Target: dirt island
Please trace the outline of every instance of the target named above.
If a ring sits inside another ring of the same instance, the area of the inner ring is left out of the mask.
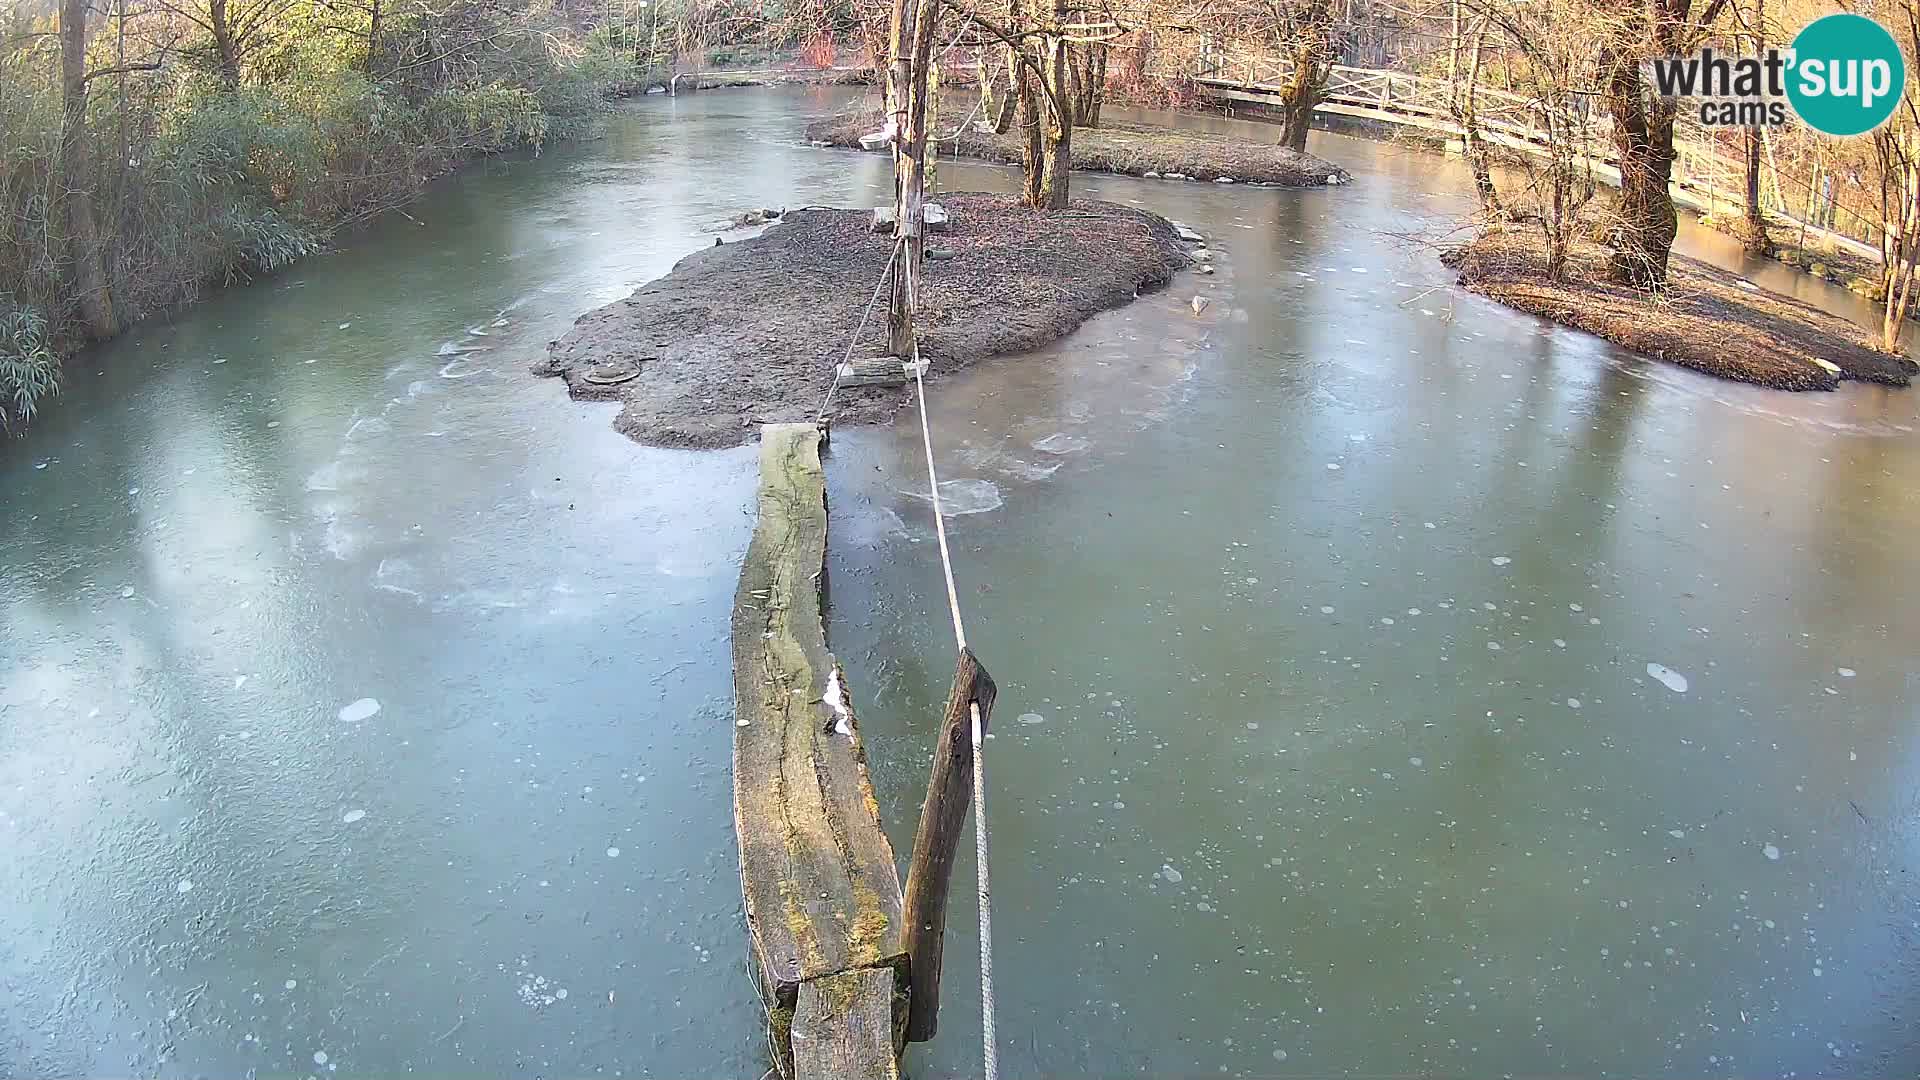
[[[884,275],[895,242],[889,232],[873,232],[871,210],[797,209],[758,236],[697,251],[628,297],[583,315],[534,368],[536,374],[563,378],[576,399],[620,401],[617,429],[650,446],[721,448],[751,441],[760,423],[814,419],[842,359],[879,357],[886,351],[885,296],[874,306],[856,343],[853,336]],[[940,197],[950,224],[929,238],[921,309],[915,319],[929,378],[937,379],[985,358],[1033,349],[1064,336],[1093,315],[1167,283],[1191,261],[1174,223],[1145,211],[1102,202],[1076,201],[1064,212],[1027,210],[1010,196],[958,192]],[[911,387],[855,386],[838,390],[831,415],[840,422],[883,422],[911,398]]]

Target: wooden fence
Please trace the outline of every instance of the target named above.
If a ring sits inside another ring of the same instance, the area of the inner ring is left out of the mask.
[[[1452,140],[1465,134],[1453,108],[1455,89],[1451,81],[1399,72],[1334,65],[1315,111],[1405,127]],[[1676,203],[1707,213],[1737,209],[1744,201],[1745,161],[1722,152],[1692,116],[1683,111],[1676,130],[1673,190]],[[1215,101],[1271,107],[1283,96],[1292,71],[1288,60],[1268,55],[1207,50],[1185,75]],[[1542,123],[1545,107],[1534,98],[1483,86],[1475,92],[1475,126],[1488,142],[1543,157],[1549,149]],[[1811,200],[1783,187],[1777,171],[1764,163],[1774,182],[1763,185],[1763,206],[1802,234],[1872,259],[1880,256],[1877,224],[1853,214],[1851,234],[1808,222],[1798,207]],[[1581,133],[1578,161],[1607,183],[1617,185],[1620,177],[1612,152],[1611,120],[1602,110],[1586,108],[1560,118]]]

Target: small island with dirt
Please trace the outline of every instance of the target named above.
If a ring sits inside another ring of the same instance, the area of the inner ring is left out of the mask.
[[[1443,260],[1458,272],[1461,287],[1512,307],[1593,334],[1639,353],[1717,376],[1788,391],[1833,390],[1845,379],[1907,387],[1915,368],[1911,360],[1876,348],[1859,325],[1800,301],[1761,288],[1735,274],[1681,254],[1670,255],[1666,280],[1657,292],[1618,281],[1609,270],[1610,249],[1594,241],[1577,239],[1570,247],[1566,267],[1558,279],[1548,276],[1537,229],[1511,225],[1486,228],[1470,242],[1443,253]]]
[[[814,420],[844,358],[877,358],[887,350],[886,298],[874,299],[895,245],[892,231],[875,232],[869,210],[794,210],[759,236],[700,250],[630,296],[584,315],[536,368],[536,373],[563,378],[574,398],[622,402],[616,428],[643,443],[675,447],[723,447],[751,441],[762,423]],[[917,322],[930,379],[986,358],[1031,350],[1065,336],[1091,316],[1169,283],[1191,261],[1174,225],[1157,215],[1108,203],[1076,200],[1065,211],[1029,210],[1009,196],[957,193],[940,198],[949,224],[929,237]],[[836,393],[832,416],[846,422],[883,422],[910,399],[911,391],[897,386],[842,386]]]

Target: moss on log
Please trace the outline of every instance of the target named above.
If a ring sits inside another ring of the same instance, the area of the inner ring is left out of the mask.
[[[826,647],[820,604],[827,525],[819,430],[812,424],[768,424],[762,430],[758,523],[745,560],[732,615],[735,690],[734,809],[747,922],[769,1006],[793,1016],[791,1037],[776,1031],[776,1062],[787,1075],[881,1076],[880,1072],[809,1073],[794,1053],[802,1030],[818,1045],[865,1046],[866,1033],[832,1031],[828,1013],[865,1025],[878,1010],[895,1027],[895,984],[904,971],[900,886],[891,847],[882,829],[845,677]],[[808,984],[837,977],[829,1000]],[[876,1001],[847,999],[852,991],[881,995]]]

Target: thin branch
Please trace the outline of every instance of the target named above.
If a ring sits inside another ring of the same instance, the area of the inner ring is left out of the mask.
[[[159,70],[164,66],[160,60],[116,65],[87,72],[83,77],[83,82],[90,82],[95,79],[108,76],[138,72]]]

